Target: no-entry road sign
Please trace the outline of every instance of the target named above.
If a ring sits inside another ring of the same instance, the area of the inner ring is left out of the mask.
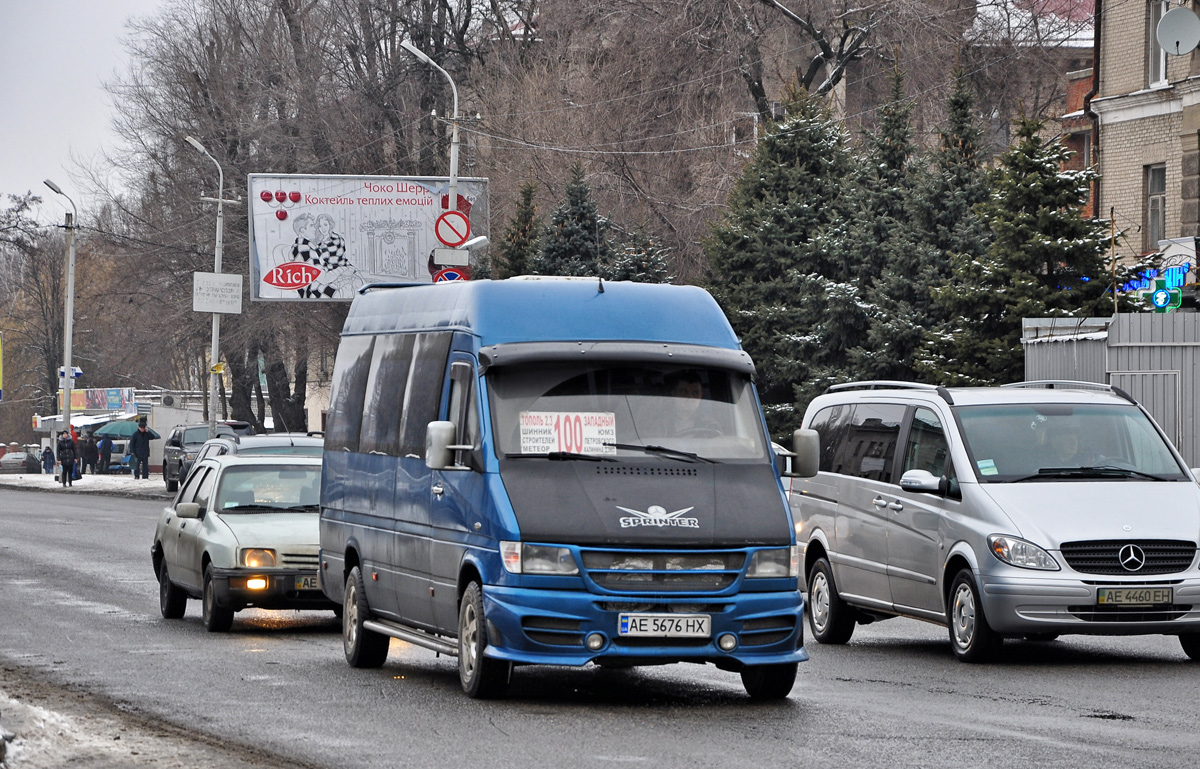
[[[454,248],[463,244],[469,239],[471,227],[468,217],[460,211],[452,210],[441,214],[435,222],[435,235],[439,241],[450,248]]]

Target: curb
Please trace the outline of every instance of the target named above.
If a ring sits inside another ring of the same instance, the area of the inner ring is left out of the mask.
[[[58,483],[50,487],[40,486],[31,486],[14,483],[6,483],[0,479],[0,488],[43,493],[78,494],[89,494],[137,499],[169,501],[175,496],[164,490],[160,492],[153,492],[148,489],[144,492],[129,490],[77,487],[68,487],[64,490]]]

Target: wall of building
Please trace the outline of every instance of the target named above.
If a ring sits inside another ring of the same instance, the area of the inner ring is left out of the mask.
[[[1131,256],[1154,250],[1157,244],[1144,244],[1144,233],[1139,229],[1144,227],[1145,183],[1145,166],[1164,162],[1166,169],[1166,237],[1178,237],[1181,230],[1181,194],[1183,153],[1180,140],[1182,121],[1180,112],[1103,125],[1101,139],[1101,203],[1098,213],[1101,218],[1107,219],[1114,208],[1117,229],[1127,231],[1126,239],[1118,245],[1118,252],[1124,256]]]

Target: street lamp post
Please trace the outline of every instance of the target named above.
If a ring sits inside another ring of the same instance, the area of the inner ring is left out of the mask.
[[[223,203],[227,202],[234,203],[239,201],[224,201],[223,196],[223,170],[220,164],[197,139],[188,135],[184,140],[198,151],[204,155],[216,165],[219,176],[218,192],[216,198],[212,198],[201,196],[200,200],[217,203],[214,269],[214,273],[221,274],[222,268],[223,233]],[[209,438],[216,438],[216,413],[218,394],[219,372],[218,366],[219,352],[220,314],[214,311],[212,319],[211,358],[209,393]]]
[[[435,62],[431,58],[408,41],[402,41],[401,45],[404,49],[424,63],[436,69],[449,82],[453,95],[452,131],[449,182],[446,208],[450,210],[457,210],[457,178],[459,151],[459,116],[458,93],[454,82],[450,74]]]
[[[64,350],[63,367],[60,379],[63,396],[63,428],[69,435],[71,428],[71,393],[74,376],[72,362],[73,318],[75,267],[76,249],[75,245],[75,221],[77,217],[77,209],[72,199],[67,195],[51,180],[45,179],[44,184],[54,192],[64,197],[71,203],[72,211],[65,214],[65,224],[67,247],[65,315],[64,326]]]

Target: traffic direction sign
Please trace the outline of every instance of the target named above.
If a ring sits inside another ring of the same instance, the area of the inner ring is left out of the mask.
[[[451,210],[440,215],[435,224],[435,235],[440,242],[446,246],[454,248],[463,244],[469,239],[471,229],[468,217],[463,212]]]

